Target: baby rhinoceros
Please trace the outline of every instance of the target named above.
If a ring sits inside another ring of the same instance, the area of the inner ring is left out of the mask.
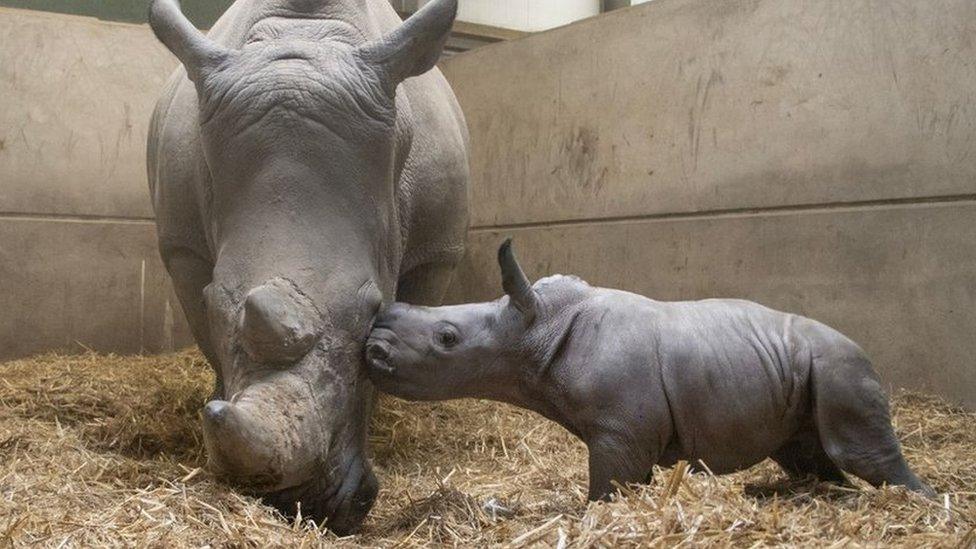
[[[613,483],[647,482],[653,465],[669,466],[680,460],[705,464],[717,474],[742,470],[771,456],[791,477],[814,475],[823,480],[845,482],[844,470],[874,485],[901,485],[930,496],[935,494],[907,465],[890,421],[888,403],[878,379],[863,351],[850,339],[818,322],[736,299],[665,303],[622,291],[593,287],[576,277],[556,275],[530,284],[516,260],[509,239],[498,250],[505,296],[493,302],[429,308],[396,303],[381,311],[367,343],[368,373],[379,389],[410,400],[444,400],[470,397],[493,399],[533,410],[565,427],[587,444],[589,452],[589,499],[606,499],[613,490]]]

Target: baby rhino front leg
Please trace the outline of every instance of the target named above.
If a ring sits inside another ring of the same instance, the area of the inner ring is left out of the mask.
[[[589,453],[589,492],[588,497],[589,501],[608,500],[616,490],[614,482],[624,485],[638,483],[645,483],[649,482],[652,466],[657,462],[660,452],[658,448],[651,451],[627,437],[610,434],[600,434],[590,438],[587,444]]]

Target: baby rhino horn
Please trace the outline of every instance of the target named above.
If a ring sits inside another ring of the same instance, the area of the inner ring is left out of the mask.
[[[529,280],[520,266],[513,250],[511,237],[501,245],[498,254],[498,259],[501,270],[503,289],[517,309],[531,319],[535,316],[537,301],[536,295]]]

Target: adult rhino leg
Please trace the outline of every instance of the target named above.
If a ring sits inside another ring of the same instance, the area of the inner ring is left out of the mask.
[[[891,424],[888,401],[870,363],[857,347],[850,344],[837,347],[814,360],[812,375],[815,423],[825,452],[838,467],[863,479],[874,486],[885,484],[903,486],[931,497],[936,495],[932,488],[918,478],[908,465],[902,453],[900,444]]]
[[[651,469],[660,457],[659,449],[649,451],[632,442],[614,435],[597,435],[587,442],[589,453],[589,488],[588,501],[608,500],[617,489],[615,483],[623,485],[641,483],[647,483],[650,479]]]
[[[179,299],[193,336],[203,354],[210,364],[215,374],[215,384],[213,394],[209,400],[224,399],[223,385],[217,356],[211,344],[209,327],[207,323],[203,292],[205,287],[212,281],[212,264],[186,248],[167,249],[163,253],[166,267],[173,282],[174,289]]]
[[[415,305],[430,306],[436,306],[441,305],[445,294],[453,279],[457,261],[443,261],[426,263],[413,268],[401,275],[399,279],[397,293],[397,301]]]
[[[820,441],[819,434],[812,425],[801,430],[782,447],[770,457],[793,479],[801,479],[812,475],[821,481],[847,484],[847,479],[844,474],[830,458],[824,449]]]

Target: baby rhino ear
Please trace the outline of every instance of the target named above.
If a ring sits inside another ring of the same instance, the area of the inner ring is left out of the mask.
[[[503,289],[517,309],[521,312],[530,320],[535,317],[537,306],[537,297],[533,288],[519,264],[512,247],[512,241],[509,237],[501,246],[498,253],[498,261],[501,269]]]
[[[453,25],[456,16],[458,5],[458,0],[431,0],[396,29],[379,40],[360,47],[359,51],[361,58],[380,69],[393,89],[405,79],[423,74],[433,68],[440,57]]]

